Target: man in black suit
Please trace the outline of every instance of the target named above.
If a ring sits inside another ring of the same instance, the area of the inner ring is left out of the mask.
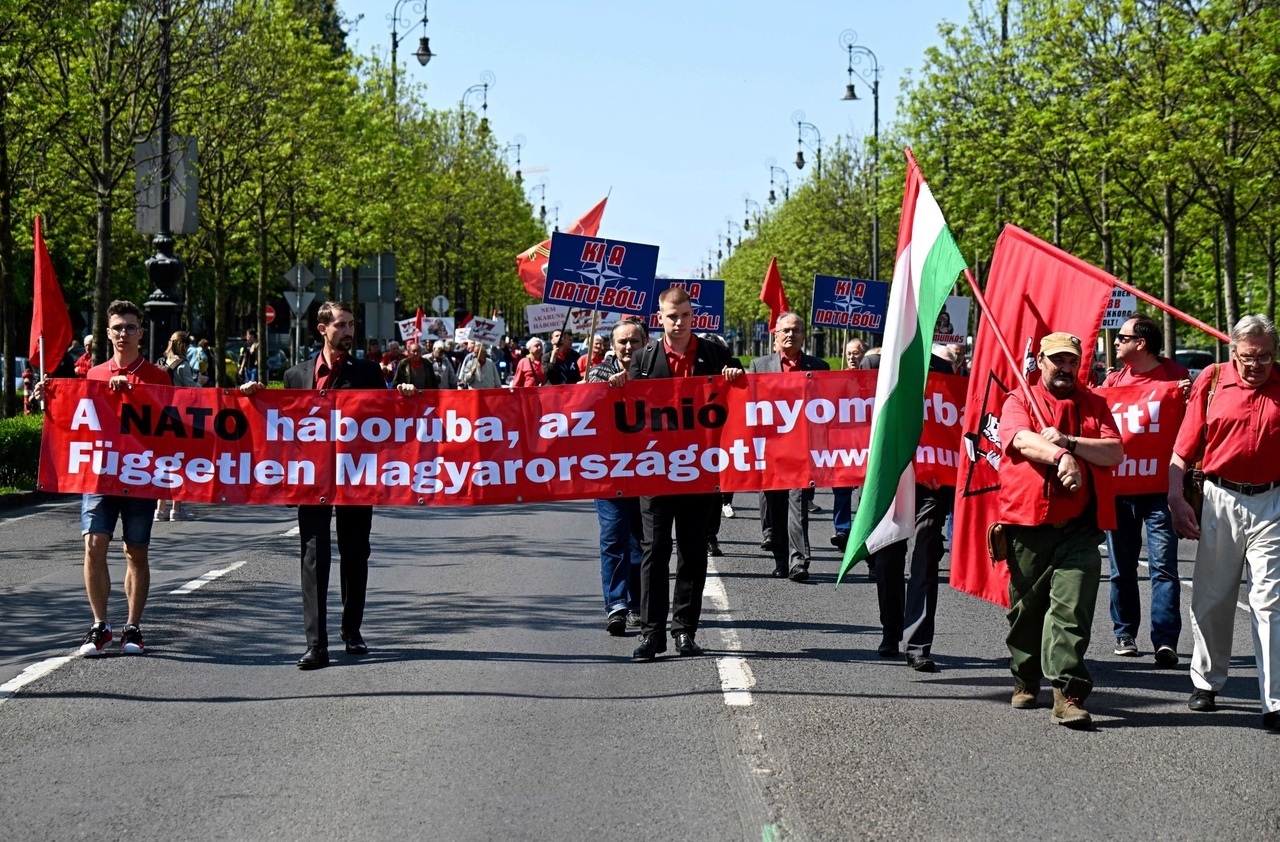
[[[720,505],[718,493],[640,497],[643,532],[643,559],[641,567],[641,644],[632,652],[635,660],[652,660],[667,649],[665,637],[668,608],[672,609],[671,631],[680,655],[698,655],[703,651],[695,640],[707,570],[706,528],[710,507]],[[690,297],[684,289],[670,288],[659,294],[659,318],[663,332],[632,358],[629,375],[633,379],[652,379],[723,374],[730,383],[744,372],[725,347],[697,340],[692,331],[693,315]],[[674,600],[667,599],[673,522],[678,550]]]
[[[808,532],[809,511],[804,489],[760,491],[760,511],[762,528],[768,535],[775,566],[772,575],[776,578],[787,577],[797,583],[806,581],[809,575],[810,551]],[[795,371],[829,370],[829,365],[824,360],[804,353],[805,327],[802,318],[794,312],[784,312],[777,317],[775,324],[775,353],[752,361],[748,369],[749,373],[779,373]]]
[[[305,628],[308,648],[297,664],[300,669],[311,670],[328,667],[327,599],[331,558],[330,521],[336,516],[343,609],[341,635],[347,654],[362,655],[369,651],[360,632],[364,612],[373,508],[366,505],[299,505],[298,521],[301,544],[301,578]],[[387,386],[378,360],[356,359],[351,353],[355,329],[354,316],[348,304],[330,301],[320,306],[318,330],[324,340],[319,355],[287,370],[283,375],[284,388],[304,390],[357,389],[383,390]],[[408,396],[417,392],[413,384],[400,384],[397,389]],[[249,395],[265,386],[256,382],[241,388]]]

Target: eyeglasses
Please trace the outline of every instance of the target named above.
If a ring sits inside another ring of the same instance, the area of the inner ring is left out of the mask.
[[[139,326],[131,324],[120,324],[116,325],[112,325],[107,328],[108,332],[118,336],[121,335],[127,335],[131,336],[136,334],[140,330]]]
[[[1275,359],[1275,354],[1269,354],[1253,356],[1236,354],[1236,359],[1242,364],[1246,366],[1264,366],[1272,364]]]
[[[1141,338],[1141,337],[1134,335],[1117,334],[1116,339],[1117,342],[1124,342],[1133,341]]]
[[[638,338],[620,338],[615,340],[615,344],[628,345],[638,345],[644,343]]]

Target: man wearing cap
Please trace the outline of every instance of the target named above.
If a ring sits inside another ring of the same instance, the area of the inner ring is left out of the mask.
[[[1123,450],[1118,430],[1107,404],[1080,381],[1082,343],[1076,336],[1058,331],[1042,338],[1037,363],[1039,374],[1029,388],[1035,410],[1020,391],[1011,392],[1004,404],[999,429],[1005,457],[999,465],[1001,519],[1008,537],[1010,666],[1015,682],[1012,704],[1017,709],[1035,708],[1042,677],[1049,679],[1054,695],[1052,722],[1074,728],[1088,728],[1092,719],[1082,704],[1094,686],[1083,659],[1089,643],[1101,568],[1101,529],[1115,526],[1114,496],[1109,491],[1109,469],[1122,461]],[[1036,409],[1047,424],[1042,428],[1036,420]]]

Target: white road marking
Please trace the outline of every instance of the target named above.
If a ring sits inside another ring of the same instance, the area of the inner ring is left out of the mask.
[[[716,659],[716,663],[726,706],[750,706],[753,702],[750,690],[755,683],[751,670],[745,659],[739,656],[727,656]],[[708,577],[704,590],[704,597],[710,600],[716,611],[727,621],[730,617],[727,595],[714,565],[708,563]],[[735,629],[727,625],[721,631],[725,648],[732,652],[741,652],[741,643]]]
[[[1249,613],[1250,607],[1236,600],[1236,605],[1242,612]],[[1192,588],[1192,579],[1184,578],[1179,577],[1179,581],[1188,588]],[[1138,564],[1141,566],[1149,569],[1149,562],[1139,560]]]
[[[188,594],[221,577],[239,568],[245,564],[247,560],[241,560],[227,567],[211,571],[197,578],[174,590],[170,591],[170,595],[183,595]]]
[[[0,704],[15,695],[20,688],[50,673],[73,659],[75,655],[66,655],[49,658],[27,667],[16,677],[0,686]]]
[[[283,534],[284,537],[292,537],[300,535],[300,528],[296,525],[290,529]]]

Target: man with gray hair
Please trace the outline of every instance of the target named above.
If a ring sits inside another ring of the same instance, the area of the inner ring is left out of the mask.
[[[1191,625],[1194,641],[1191,668],[1193,691],[1187,706],[1195,712],[1216,711],[1216,697],[1226,683],[1231,653],[1237,595],[1242,572],[1247,571],[1248,594],[1264,728],[1280,732],[1280,547],[1280,455],[1274,443],[1280,439],[1280,373],[1274,368],[1279,341],[1274,324],[1262,315],[1246,315],[1233,327],[1230,339],[1231,362],[1201,373],[1194,385],[1170,462],[1168,499],[1175,531],[1184,538],[1199,539],[1192,586]],[[1202,512],[1197,513],[1186,499],[1183,488],[1185,471],[1203,458],[1204,483]]]
[[[458,387],[456,373],[451,361],[446,353],[445,341],[437,340],[432,345],[431,363],[435,372],[438,384],[438,388],[452,390]]]

